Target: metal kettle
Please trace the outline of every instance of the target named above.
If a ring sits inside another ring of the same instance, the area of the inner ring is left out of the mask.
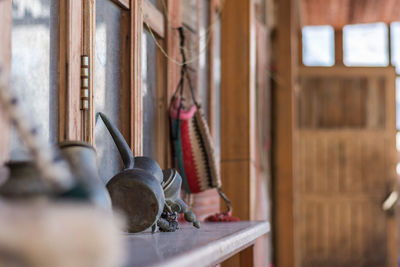
[[[143,231],[155,225],[159,219],[163,211],[165,202],[164,193],[161,184],[163,177],[162,171],[157,162],[147,157],[138,157],[134,158],[133,153],[120,132],[103,113],[98,113],[112,137],[120,153],[123,163],[123,169],[109,180],[107,184],[107,188],[110,194],[113,208],[121,211],[127,216],[127,231],[133,233]]]

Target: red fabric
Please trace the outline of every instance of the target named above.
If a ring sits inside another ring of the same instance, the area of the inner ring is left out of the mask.
[[[241,220],[237,217],[233,217],[230,211],[225,213],[219,213],[212,215],[211,215],[204,220],[207,222],[234,222],[239,221]]]
[[[189,186],[191,193],[197,193],[202,191],[200,187],[199,182],[200,178],[198,177],[195,162],[193,155],[192,146],[190,139],[189,125],[190,121],[186,120],[181,120],[181,144],[183,156],[185,176]]]

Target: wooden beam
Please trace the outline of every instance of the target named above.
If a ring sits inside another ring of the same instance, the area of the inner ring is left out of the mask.
[[[142,87],[142,56],[141,58],[142,50],[143,16],[141,9],[143,1],[141,0],[131,0],[131,5],[130,14],[131,18],[130,22],[131,28],[131,42],[130,55],[131,59],[130,68],[130,75],[131,79],[130,83],[131,99],[131,128],[132,126],[131,135],[131,148],[134,152],[136,156],[142,155],[143,151],[143,110]]]
[[[182,62],[180,54],[179,47],[179,34],[176,29],[182,26],[181,0],[167,0],[167,14],[168,18],[167,23],[165,26],[166,39],[165,40],[166,50],[168,55],[170,59],[168,61],[167,59],[166,68],[167,100],[168,104],[178,84],[180,75],[180,66],[171,60]],[[167,162],[168,166],[172,166],[172,160],[170,155]],[[169,149],[168,154],[171,155],[170,146],[167,148]]]
[[[130,8],[130,0],[110,0],[120,7],[126,10],[129,10]]]
[[[150,28],[151,31],[155,33],[158,37],[163,38],[165,37],[165,33],[164,16],[152,3],[147,0],[143,1],[143,20],[146,26]]]
[[[285,267],[290,267],[295,266],[295,248],[294,243],[295,239],[294,232],[294,182],[295,178],[294,161],[294,120],[294,92],[296,84],[298,63],[297,54],[298,23],[296,5],[296,0],[280,0],[278,4],[277,43],[277,76],[280,78],[276,85],[274,92],[273,121],[273,135],[272,139],[274,190],[274,206],[275,218],[274,223],[275,227],[274,232],[274,260],[276,266]]]
[[[12,19],[12,0],[4,0],[0,2],[0,16],[1,20],[0,27],[0,35],[2,39],[0,43],[0,65],[2,70],[10,74],[11,68],[11,41]],[[1,131],[0,144],[0,181],[4,181],[7,177],[3,163],[9,159],[9,142],[10,138],[9,133],[10,129],[9,124],[2,115],[0,110],[0,127]]]
[[[85,55],[89,57],[89,110],[81,110],[82,122],[82,139],[87,142],[94,144],[94,128],[95,126],[94,109],[94,55],[95,21],[96,21],[95,8],[95,1],[83,0],[83,35],[82,39],[83,43],[82,48],[82,55]]]
[[[59,64],[60,71],[59,80],[60,78],[59,97],[59,141],[68,140],[82,140],[82,135],[81,131],[82,125],[81,121],[80,100],[80,73],[82,44],[82,0],[71,1],[67,0],[60,0],[60,66]]]
[[[224,2],[221,19],[221,138],[221,166],[222,188],[231,200],[233,207],[233,214],[243,220],[252,219],[253,215],[252,198],[252,192],[254,181],[254,150],[255,104],[255,33],[254,2],[250,0],[230,0]],[[241,263],[252,262],[253,251],[251,247],[250,250],[229,260],[224,266],[237,266]]]
[[[338,66],[338,65],[340,66],[344,64],[343,57],[343,33],[342,29],[335,29],[334,34],[334,47],[335,61],[335,65]]]
[[[209,4],[208,17],[208,23],[211,27],[208,33],[208,48],[207,52],[208,60],[208,79],[207,83],[208,93],[208,123],[211,134],[215,141],[215,115],[216,105],[215,78],[214,73],[215,69],[214,60],[216,47],[215,46],[215,33],[214,28],[215,22],[217,18],[217,11],[216,0],[210,0]]]

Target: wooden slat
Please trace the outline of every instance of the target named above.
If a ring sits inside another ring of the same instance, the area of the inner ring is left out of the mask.
[[[303,26],[310,25],[332,25],[335,29],[340,29],[349,24],[370,23],[382,22],[389,23],[400,20],[400,15],[397,11],[400,3],[396,0],[301,0],[301,5],[302,7],[301,12]]]
[[[334,39],[335,45],[334,49],[335,57],[335,65],[343,65],[343,33],[342,29],[335,29]]]
[[[277,74],[280,78],[276,88],[273,103],[274,101],[273,136],[273,173],[275,181],[275,186],[274,190],[275,194],[275,239],[274,248],[276,265],[281,267],[292,266],[296,265],[294,238],[294,183],[295,176],[294,165],[294,144],[295,140],[294,131],[294,93],[296,85],[297,69],[297,43],[298,33],[296,0],[281,0],[278,5],[277,52]]]
[[[94,62],[95,64],[94,55],[94,47],[95,25],[96,17],[95,12],[96,10],[95,1],[83,1],[83,20],[82,55],[87,55],[89,58],[89,77],[91,77],[89,80],[89,109],[81,111],[82,113],[82,139],[87,142],[94,144],[94,129],[95,125],[94,110],[94,97],[95,93],[94,82]]]
[[[130,0],[110,0],[116,4],[120,7],[124,9],[129,10],[130,8]]]
[[[166,39],[165,44],[167,53],[169,57],[169,60],[167,60],[166,69],[167,99],[168,104],[178,84],[179,80],[180,70],[180,66],[172,61],[177,61],[182,62],[179,50],[179,34],[176,29],[182,26],[181,5],[181,0],[167,0],[167,10],[168,18],[166,28]],[[168,166],[171,166],[172,162],[171,157],[168,157]],[[171,155],[170,147],[168,147],[168,155]]]
[[[2,71],[10,74],[11,68],[11,40],[12,18],[12,0],[4,0],[0,2],[0,16],[1,20],[0,27],[0,35],[2,39],[0,43],[0,64]],[[1,111],[0,112],[0,128],[2,133],[0,140],[0,181],[4,181],[6,175],[3,163],[9,159],[9,133],[10,129],[9,124],[2,116]]]
[[[214,74],[215,68],[214,60],[216,47],[215,46],[215,34],[214,27],[211,27],[208,34],[208,47],[207,51],[208,61],[207,59],[208,65],[208,79],[207,83],[208,91],[208,122],[211,134],[215,141],[215,123],[216,97],[215,78]],[[209,13],[208,20],[208,25],[214,25],[217,18],[216,0],[211,0],[209,4],[209,8],[208,13]]]
[[[131,0],[131,5],[130,13],[131,19],[130,24],[131,30],[130,34],[131,38],[130,56],[131,60],[130,65],[130,75],[131,79],[130,83],[131,101],[131,128],[132,126],[131,135],[131,148],[134,152],[136,157],[142,155],[143,151],[143,110],[142,87],[142,41],[143,23],[143,19],[141,10],[142,0]]]
[[[75,1],[61,0],[60,5],[60,62],[59,69],[60,67],[59,110],[59,141],[68,140],[81,140],[82,136],[82,131],[80,104],[80,72],[82,45],[81,47],[82,37],[82,0]]]
[[[224,2],[221,19],[221,137],[221,166],[222,188],[229,197],[233,205],[233,214],[243,219],[252,219],[254,215],[254,208],[252,204],[252,188],[254,188],[255,176],[254,163],[253,165],[254,154],[255,108],[255,43],[254,6],[252,0],[231,0]],[[235,266],[244,260],[249,261],[248,257],[254,253],[250,252],[238,256],[226,263],[230,266]]]
[[[164,20],[165,22],[164,16],[152,3],[147,0],[143,1],[143,20],[145,24],[149,26],[151,31],[152,31],[159,37],[164,38],[165,36],[165,29]]]

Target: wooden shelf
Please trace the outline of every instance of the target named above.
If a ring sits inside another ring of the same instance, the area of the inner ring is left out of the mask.
[[[149,232],[134,234],[130,234],[126,236],[128,260],[127,266],[131,267],[140,266],[161,266],[165,267],[169,266],[173,267],[186,266],[208,266],[220,263],[226,259],[253,244],[257,238],[269,232],[270,226],[268,222],[256,222],[242,221],[240,222],[214,223],[202,223],[201,229],[197,229],[188,224],[180,224],[181,229],[173,233],[157,233],[153,234]]]

